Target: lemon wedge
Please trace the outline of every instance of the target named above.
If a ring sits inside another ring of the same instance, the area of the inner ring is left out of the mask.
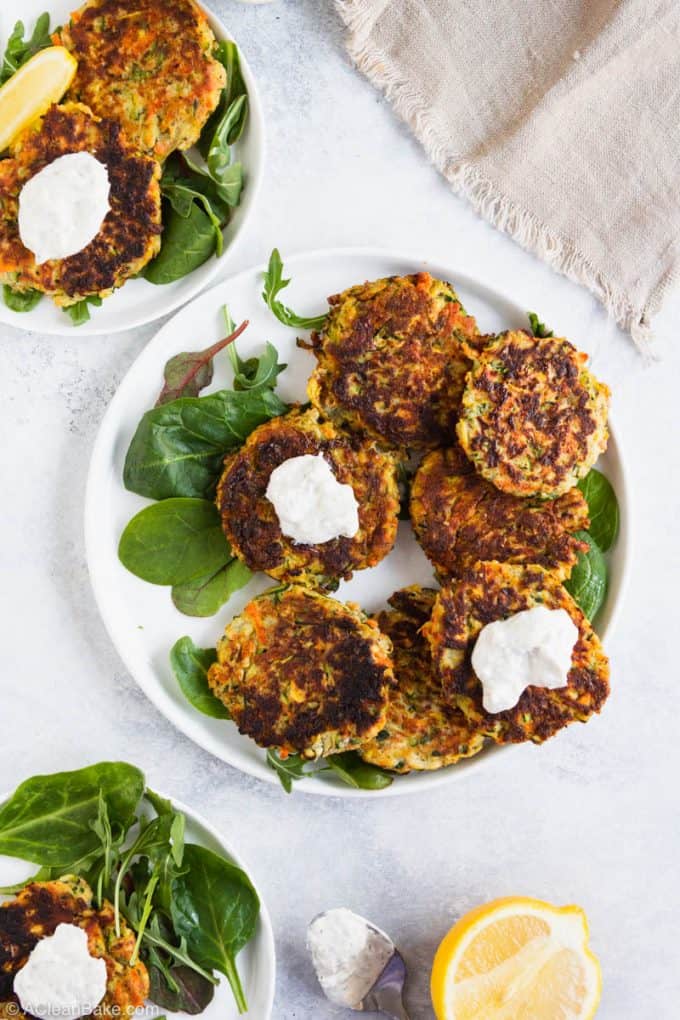
[[[0,152],[4,151],[20,132],[45,113],[50,106],[61,99],[73,80],[77,67],[77,61],[67,49],[61,46],[52,46],[39,51],[22,66],[0,89]]]
[[[601,996],[601,975],[599,963],[588,947],[588,928],[585,913],[577,906],[557,907],[535,899],[512,897],[495,901],[474,910],[461,919],[445,937],[435,956],[431,980],[431,993],[437,1020],[591,1020],[595,1015]]]

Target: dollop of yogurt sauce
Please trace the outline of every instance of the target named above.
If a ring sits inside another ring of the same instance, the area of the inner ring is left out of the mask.
[[[89,153],[83,151],[60,156],[28,180],[21,190],[19,196],[18,226],[22,243],[34,256],[38,265],[50,260],[66,258],[83,250],[99,232],[109,209],[110,182],[107,167]]]
[[[322,454],[313,455],[307,454],[287,459],[272,471],[265,494],[267,499],[273,504],[282,532],[298,544],[320,544],[342,536],[352,538],[359,529],[358,504],[351,485],[338,482],[331,467]]]
[[[543,606],[537,606],[517,613],[504,620],[495,621],[483,627],[472,652],[472,666],[483,687],[483,708],[490,713],[496,713],[513,708],[528,685],[556,690],[567,685],[573,650],[578,638],[578,629],[565,609],[551,610]]]
[[[75,1019],[89,1014],[99,1005],[106,991],[107,979],[106,962],[102,959],[92,957],[89,952],[87,934],[83,929],[75,925],[62,923],[57,926],[53,935],[41,939],[32,951],[26,963],[17,973],[14,982],[14,990],[24,1011],[43,1020],[58,1017]]]
[[[330,1001],[338,1005],[349,1007],[358,1005],[369,991],[385,968],[394,951],[394,946],[388,937],[371,926],[365,919],[345,908],[336,908],[321,914],[309,924],[307,936],[307,943],[319,981],[324,992]]]

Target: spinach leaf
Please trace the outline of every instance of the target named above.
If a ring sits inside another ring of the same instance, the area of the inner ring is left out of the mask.
[[[536,338],[548,338],[554,336],[553,331],[548,329],[548,328],[544,323],[540,321],[538,315],[533,312],[527,312],[532,333]]]
[[[144,788],[144,777],[140,770],[129,764],[104,762],[75,771],[35,776],[21,784],[10,799],[0,810],[0,853],[13,856],[45,866],[70,866],[91,854],[101,846],[99,837],[92,827],[92,821],[98,817],[100,793],[106,803],[109,821],[126,831],[132,823]]]
[[[289,795],[292,791],[293,782],[301,780],[314,774],[310,771],[305,771],[305,766],[310,765],[309,761],[298,754],[290,754],[285,758],[281,758],[277,749],[270,748],[267,752],[267,765],[276,772],[284,789]]]
[[[32,289],[24,291],[13,290],[8,284],[3,284],[3,297],[5,305],[10,309],[16,312],[27,312],[33,309],[39,303],[43,296],[41,291]]]
[[[182,157],[174,153],[165,164],[161,179],[161,193],[175,212],[184,219],[190,218],[195,201],[199,205],[212,224],[216,254],[221,255],[223,251],[223,239],[222,228],[229,219],[230,211],[229,205],[218,195],[218,188],[202,168],[195,165],[188,153],[184,153]]]
[[[247,876],[243,871],[211,851],[195,844],[188,844],[184,850],[188,871],[174,881],[173,888],[172,917],[176,932],[184,939],[191,955],[204,967],[216,969],[228,978],[240,1013],[247,1012],[247,1004],[236,965],[236,956],[254,935],[259,912],[259,899]]]
[[[52,45],[50,34],[50,15],[45,11],[37,18],[31,38],[24,40],[24,24],[20,21],[16,22],[7,43],[0,69],[0,86],[6,81],[25,63],[40,50]]]
[[[329,769],[335,773],[345,784],[357,789],[372,790],[384,789],[392,784],[394,777],[384,770],[363,761],[356,752],[345,752],[330,756],[324,759]]]
[[[271,342],[267,342],[264,353],[258,358],[251,358],[244,361],[240,358],[234,345],[229,346],[228,351],[234,373],[234,389],[238,391],[254,391],[267,388],[274,389],[277,383],[277,377],[288,365],[279,363],[277,350]]]
[[[601,551],[606,552],[614,543],[618,534],[620,523],[620,515],[617,497],[609,480],[599,471],[592,469],[587,476],[578,483],[578,487],[583,494],[588,505],[590,521],[589,533]]]
[[[243,588],[253,576],[252,571],[235,557],[230,562],[216,570],[172,588],[172,600],[176,608],[185,615],[196,617],[208,617],[214,615],[231,597],[235,592]]]
[[[163,500],[173,496],[208,497],[213,494],[221,469],[224,455],[239,446],[257,426],[285,412],[286,406],[273,391],[267,389],[253,392],[220,391],[203,397],[182,398],[145,412],[127,452],[124,470],[124,485],[130,490],[144,496]]]
[[[327,318],[327,314],[320,315],[315,317],[303,317],[296,315],[293,311],[278,300],[277,295],[290,284],[290,279],[283,279],[283,264],[279,252],[276,248],[271,252],[268,268],[264,275],[264,289],[262,295],[263,299],[278,320],[285,325],[295,328],[308,329],[318,329],[323,326]]]
[[[229,719],[230,715],[227,709],[211,691],[207,681],[208,668],[218,659],[215,649],[202,649],[197,647],[189,636],[185,636],[177,641],[171,650],[170,655],[171,666],[183,694],[195,709],[213,718]]]
[[[156,402],[156,406],[184,397],[195,396],[212,381],[214,368],[213,359],[220,351],[234,342],[245,330],[249,323],[247,319],[237,328],[233,328],[229,335],[202,351],[194,352],[182,352],[169,359],[164,368],[164,386]]]
[[[120,561],[128,570],[149,583],[163,585],[179,585],[219,569],[232,559],[232,553],[222,530],[219,512],[212,502],[200,499],[172,498],[148,506],[133,517],[126,527],[119,542],[118,553]]]
[[[90,320],[90,315],[89,306],[92,305],[98,307],[102,306],[102,298],[98,295],[91,295],[73,304],[65,307],[62,309],[71,319],[74,326],[80,326]]]
[[[587,554],[580,553],[576,564],[569,579],[564,582],[564,586],[582,610],[587,619],[592,622],[595,618],[605,599],[608,587],[608,570],[604,556],[592,537],[588,532],[576,532],[574,537],[590,545]]]
[[[213,999],[215,986],[195,971],[184,965],[162,968],[157,965],[149,964],[149,1000],[157,1005],[174,1013],[180,1011],[193,1016],[202,1013]],[[170,985],[169,977],[175,987]]]
[[[180,215],[172,206],[164,217],[164,228],[160,252],[144,269],[142,273],[145,279],[156,285],[164,285],[175,281],[189,274],[205,262],[214,253],[216,244],[214,225],[207,213],[193,201],[188,216]]]

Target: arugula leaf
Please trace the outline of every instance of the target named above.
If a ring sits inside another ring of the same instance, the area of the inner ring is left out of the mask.
[[[215,55],[225,68],[226,72],[226,85],[217,108],[203,129],[198,145],[199,151],[206,157],[216,130],[224,114],[236,99],[247,94],[241,71],[238,50],[233,41],[225,40],[218,44]],[[242,120],[234,125],[228,139],[229,144],[234,144],[242,134],[246,121],[247,107],[243,107]]]
[[[603,552],[609,550],[616,540],[620,525],[620,514],[618,502],[615,491],[607,478],[596,469],[592,469],[585,478],[578,483],[578,487],[585,497],[588,507],[590,520],[589,533],[598,547]]]
[[[187,498],[171,498],[148,506],[133,517],[124,530],[119,543],[118,554],[121,563],[131,572],[149,583],[161,585],[179,585],[219,569],[231,560],[233,555],[222,530],[219,512],[213,503],[207,500]]]
[[[533,335],[538,338],[548,338],[554,336],[553,331],[548,329],[546,325],[540,321],[537,314],[533,312],[527,312],[532,332]]]
[[[234,345],[230,346],[228,352],[234,373],[234,389],[238,391],[255,391],[267,388],[274,389],[277,383],[277,376],[284,371],[287,365],[279,363],[277,348],[270,342],[266,342],[265,353],[258,358],[251,358],[244,361],[240,358]]]
[[[137,428],[127,453],[124,469],[124,484],[129,490],[150,498],[162,500],[176,496],[209,498],[214,492],[225,454],[238,447],[257,426],[285,412],[288,408],[272,390],[265,389],[251,392],[220,391],[203,397],[181,398],[146,412]]]
[[[156,285],[164,285],[175,281],[189,274],[209,259],[215,251],[215,229],[211,218],[193,201],[188,216],[181,215],[171,206],[168,215],[164,217],[164,227],[160,252],[142,271],[143,278]]]
[[[101,307],[102,303],[102,298],[98,295],[91,295],[73,304],[65,307],[62,309],[71,319],[74,326],[78,326],[83,324],[90,320],[89,306]]]
[[[0,853],[47,866],[71,866],[92,854],[101,847],[101,842],[91,823],[97,818],[101,795],[105,800],[109,819],[124,831],[131,825],[144,789],[144,777],[140,770],[123,762],[103,762],[76,771],[34,776],[21,784],[10,799],[0,809]]]
[[[205,649],[198,648],[189,636],[184,636],[177,641],[170,652],[170,660],[173,671],[183,694],[195,709],[212,718],[230,719],[230,714],[224,705],[211,691],[207,681],[208,668],[217,660],[217,653],[213,648]]]
[[[8,40],[0,69],[0,86],[6,81],[38,51],[52,45],[50,33],[50,15],[45,11],[37,19],[31,36],[28,40],[24,40],[24,25],[22,21],[17,21]]]
[[[247,1012],[247,1004],[236,964],[236,956],[253,936],[259,914],[259,898],[245,872],[206,848],[193,844],[187,844],[185,851],[188,870],[173,883],[172,917],[175,929],[184,940],[190,953],[202,966],[216,969],[225,975],[230,984],[240,1013]]]
[[[277,749],[270,748],[267,752],[266,760],[268,766],[276,772],[286,793],[291,794],[294,782],[310,777],[314,772],[305,771],[305,766],[310,765],[309,761],[298,754],[290,754],[285,758],[281,758]]]
[[[231,597],[235,592],[241,589],[249,582],[253,575],[252,571],[237,558],[233,558],[230,562],[218,569],[179,585],[173,586],[171,596],[175,607],[185,615],[196,617],[208,617],[214,615]]]
[[[164,368],[164,386],[156,402],[156,406],[184,397],[195,396],[212,381],[214,368],[213,359],[220,351],[234,342],[245,330],[249,324],[247,319],[237,328],[233,328],[226,337],[202,351],[194,352],[182,352],[169,359]]]
[[[345,752],[329,756],[324,759],[329,769],[335,773],[345,784],[357,789],[372,790],[385,789],[393,783],[393,776],[377,766],[364,762],[356,752]]]
[[[264,301],[278,320],[285,325],[295,328],[308,329],[318,329],[323,326],[327,318],[327,314],[320,315],[315,317],[303,317],[296,315],[293,311],[278,300],[277,295],[290,284],[290,279],[283,279],[283,264],[278,249],[274,248],[271,253],[268,268],[264,275],[264,289],[262,295]]]
[[[9,284],[3,284],[3,297],[5,305],[12,310],[16,312],[27,312],[33,309],[39,303],[43,296],[41,291],[33,289],[22,291],[14,290]]]
[[[579,553],[578,559],[570,577],[564,582],[564,586],[571,595],[589,621],[593,621],[605,600],[608,587],[608,570],[605,558],[590,534],[586,532],[576,532],[574,537],[588,544],[589,548],[587,554]]]

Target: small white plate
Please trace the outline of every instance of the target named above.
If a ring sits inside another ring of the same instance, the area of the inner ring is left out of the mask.
[[[187,634],[201,647],[214,646],[227,623],[253,596],[276,582],[260,574],[213,617],[197,620],[178,613],[171,602],[169,589],[156,587],[134,577],[118,562],[118,540],[130,517],[150,502],[125,490],[121,477],[127,449],[142,414],[154,405],[161,387],[164,364],[177,352],[204,348],[224,335],[220,310],[225,302],[237,323],[249,318],[250,327],[237,343],[241,357],[261,353],[267,339],[275,344],[288,368],[279,378],[278,392],[285,401],[306,399],[306,381],[315,363],[312,354],[296,347],[296,332],[279,324],[261,300],[262,268],[238,274],[201,296],[166,324],[138,357],[121,384],[105,416],[93,450],[86,497],[85,524],[87,557],[96,600],[111,638],[131,674],[162,713],[200,746],[241,770],[276,784],[279,778],[266,765],[264,752],[229,723],[201,715],[183,698],[169,664],[168,654],[176,639]],[[426,270],[453,283],[468,311],[476,317],[483,333],[527,325],[526,311],[493,287],[470,278],[455,268],[415,257],[370,249],[345,249],[309,253],[285,260],[285,274],[293,280],[282,296],[299,315],[321,314],[326,308],[325,298],[359,281]],[[396,548],[375,568],[357,572],[350,582],[342,582],[335,597],[356,601],[369,613],[379,610],[394,591],[412,583],[433,584],[432,568],[415,540],[409,522],[401,522]],[[385,791],[359,791],[329,779],[313,779],[296,784],[296,792],[349,797],[388,796],[427,791],[437,785],[462,779],[486,762],[495,761],[506,749],[490,748],[478,756],[442,771],[398,777]],[[621,595],[628,554],[629,506],[620,451],[613,431],[608,450],[598,466],[611,478],[621,506],[622,526],[618,541],[609,558],[611,574],[608,601],[597,621],[600,635],[610,629]],[[232,385],[228,358],[223,354],[216,359],[214,389]],[[542,307],[541,313],[552,326],[549,310]]]
[[[200,1016],[204,1020],[236,1020],[240,1016],[250,1017],[254,1020],[269,1020],[272,1012],[275,990],[276,960],[274,936],[270,917],[250,868],[225,840],[220,833],[192,809],[174,798],[168,798],[186,817],[186,841],[198,844],[223,856],[247,874],[260,899],[260,911],[254,937],[237,956],[237,964],[249,1009],[246,1015],[239,1013],[226,977],[221,976],[212,1001]],[[0,855],[0,886],[13,885],[26,879],[36,872],[37,865]],[[0,796],[0,806],[12,795],[9,791]],[[185,1013],[169,1013],[170,1016],[184,1017]],[[144,1015],[152,1019],[154,1012],[145,1012]],[[165,1014],[167,1010],[157,1009],[158,1014]],[[8,898],[0,896],[0,900]]]
[[[226,262],[232,253],[255,206],[263,175],[265,149],[263,113],[254,76],[239,46],[240,65],[249,100],[249,111],[244,133],[234,147],[235,158],[244,165],[245,185],[241,200],[224,232],[224,251],[220,257],[213,256],[201,266],[182,279],[168,285],[155,285],[141,278],[129,280],[99,307],[91,307],[91,319],[79,327],[73,327],[67,315],[46,297],[30,312],[18,313],[7,308],[0,294],[0,321],[16,327],[44,334],[84,336],[114,333],[138,327],[170,313],[193,298],[223,270]],[[67,22],[70,14],[81,5],[75,0],[11,0],[0,5],[0,42],[3,48],[16,21],[22,20],[29,35],[40,13],[46,10],[50,12],[52,28]],[[218,18],[202,5],[217,40],[236,40]]]

